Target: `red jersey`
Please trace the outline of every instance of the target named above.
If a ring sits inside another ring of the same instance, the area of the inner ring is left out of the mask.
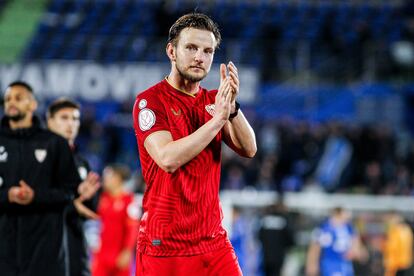
[[[195,96],[177,90],[164,80],[138,95],[136,99],[133,111],[134,127],[138,145],[143,176],[147,186],[144,194],[143,203],[144,214],[141,219],[138,236],[138,250],[145,254],[156,256],[186,256],[206,253],[229,245],[227,234],[222,225],[222,213],[219,198],[219,188],[221,164],[221,150],[222,132],[218,133],[208,146],[198,155],[193,159],[179,168],[173,173],[168,173],[161,169],[150,156],[144,146],[145,139],[152,133],[163,130],[169,131],[174,140],[190,135],[212,118],[217,90],[211,91],[201,88]]]
[[[134,249],[136,238],[136,230],[138,222],[137,217],[136,206],[133,202],[133,194],[125,194],[115,197],[105,192],[100,197],[98,208],[98,212],[101,222],[100,245],[95,255],[96,261],[100,263],[104,263],[108,266],[115,265],[118,255],[122,250],[127,248]]]

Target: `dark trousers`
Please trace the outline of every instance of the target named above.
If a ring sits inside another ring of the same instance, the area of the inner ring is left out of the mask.
[[[409,270],[411,269],[401,269],[403,270],[399,270],[396,272],[396,276],[409,276]]]
[[[283,264],[283,259],[278,261],[265,263],[264,266],[265,275],[268,276],[280,276]]]

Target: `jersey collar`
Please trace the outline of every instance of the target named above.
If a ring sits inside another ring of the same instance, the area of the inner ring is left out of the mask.
[[[169,85],[176,90],[186,95],[190,96],[194,98],[196,98],[196,97],[199,92],[195,93],[197,94],[192,94],[180,89],[176,87],[171,83],[170,82],[168,79],[168,77],[165,77],[165,80],[168,84]],[[199,90],[201,89],[199,86]]]

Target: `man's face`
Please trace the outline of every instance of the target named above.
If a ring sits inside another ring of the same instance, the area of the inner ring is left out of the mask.
[[[183,78],[192,82],[198,82],[205,78],[210,70],[214,55],[216,44],[216,40],[213,33],[209,31],[191,28],[184,28],[181,32],[178,38],[177,45],[175,48],[175,67]]]
[[[343,224],[345,224],[351,221],[352,217],[352,216],[351,212],[347,210],[343,210],[337,217],[339,221]]]
[[[31,92],[24,87],[19,85],[17,85],[7,88],[4,97],[4,112],[7,117],[11,120],[16,122],[25,119],[28,115],[32,115],[36,109],[37,105],[35,100]]]
[[[53,117],[48,118],[48,126],[50,130],[62,136],[66,139],[72,144],[77,137],[80,125],[80,111],[75,108],[67,107],[59,110],[55,113]]]

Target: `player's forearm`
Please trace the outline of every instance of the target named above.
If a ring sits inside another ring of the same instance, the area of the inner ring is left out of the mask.
[[[307,254],[306,267],[306,275],[309,276],[315,276],[319,274],[319,265],[320,251],[320,246],[314,243],[311,243]]]
[[[172,173],[179,168],[197,156],[210,143],[223,127],[226,121],[224,121],[214,116],[213,118],[193,133],[188,136],[182,138],[168,143],[160,151],[159,161],[157,163],[161,168],[170,173]]]
[[[257,148],[255,134],[252,128],[243,114],[240,109],[238,115],[235,117],[225,125],[225,134],[229,144],[236,152],[242,156],[252,158],[257,153]]]

